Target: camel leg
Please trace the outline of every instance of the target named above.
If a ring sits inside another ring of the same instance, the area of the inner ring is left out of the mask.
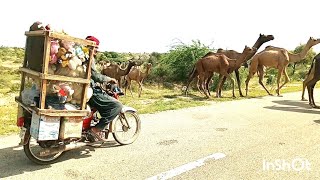
[[[315,84],[316,86],[317,81],[319,81],[319,78],[313,78],[312,80],[307,83],[306,82],[307,91],[308,89],[309,101],[309,105],[314,108],[320,108],[315,104],[314,99],[314,93],[313,95]]]
[[[303,82],[302,96],[301,100],[304,101],[306,101],[305,97],[304,99],[305,90],[307,83],[313,79],[314,69],[314,67],[309,74],[308,73],[304,81]]]
[[[258,69],[259,75],[259,83],[265,90],[268,94],[269,95],[273,96],[272,95],[269,91],[268,91],[263,82],[264,74],[264,72],[263,67],[259,67]]]
[[[254,73],[249,72],[249,73],[245,82],[246,84],[246,90],[245,88],[246,92],[246,95],[245,96],[249,95],[248,94],[248,85],[250,80],[254,74]]]
[[[187,96],[188,92],[189,85],[190,85],[192,81],[189,81],[187,84],[185,91],[185,96]]]
[[[128,83],[128,88],[130,92],[132,97],[133,97],[132,89],[131,84],[131,80],[129,80]]]
[[[224,84],[227,78],[226,76],[223,76],[222,83],[219,89],[219,96],[222,97],[222,96],[221,92]]]
[[[249,73],[245,82],[246,84],[246,97],[248,94],[248,87],[250,79],[251,79],[256,72],[257,70],[257,65],[254,65],[252,62],[249,70]]]
[[[126,83],[125,88],[124,86],[125,90],[124,88],[125,92],[125,95],[127,95],[127,91],[126,93],[129,83],[129,80],[127,79],[125,79]]]
[[[244,97],[241,90],[241,83],[240,79],[239,70],[237,69],[235,69],[235,73],[238,86],[239,90],[239,93],[240,97]]]
[[[314,88],[316,84],[315,82],[313,85],[312,83],[311,89],[311,93],[312,97],[311,95],[313,108],[315,108],[319,109],[319,106],[316,105],[314,99]]]
[[[205,78],[204,73],[200,75],[199,78],[200,90],[204,93],[207,98],[209,98],[209,96],[205,90],[204,86],[205,88]]]
[[[213,73],[209,74],[208,73],[208,77],[206,81],[206,82],[205,86],[206,84],[206,89],[209,95],[210,96],[211,96],[210,91],[209,85],[213,76]]]
[[[309,99],[309,104],[312,108],[316,108],[316,106],[314,100],[313,93],[313,89],[314,85],[312,84],[308,84],[307,87]]]
[[[231,97],[236,98],[235,93],[235,80],[229,75],[231,74],[226,74],[227,78],[229,78],[231,80],[233,88],[232,92],[233,96]]]
[[[198,77],[197,84],[198,92],[199,90],[200,94],[202,94],[201,87],[200,77]]]
[[[290,81],[290,79],[287,73],[286,68],[282,70],[283,73],[285,78],[285,82],[279,87],[280,80],[281,76],[281,72],[280,74],[280,78],[279,76],[279,72],[278,75],[278,80],[277,78],[278,83],[277,81],[278,86],[278,90],[276,91],[278,95],[278,96],[282,96],[280,94],[280,90],[284,85]]]
[[[188,89],[191,83],[195,77],[198,77],[197,85],[198,89],[200,92],[201,93],[202,93],[199,86],[200,86],[199,83],[199,76],[197,72],[196,67],[194,66],[191,73],[189,75],[188,82],[186,87],[185,94],[187,97]]]
[[[139,92],[138,97],[141,97],[142,87],[142,82],[138,82],[139,86]]]
[[[305,97],[304,97],[306,85],[308,77],[307,75],[307,77],[303,82],[302,94],[301,99],[302,101],[306,101]]]
[[[216,88],[216,97],[219,98],[221,97],[219,93],[219,92],[223,79],[224,76],[221,74],[219,74],[219,79],[218,84]]]

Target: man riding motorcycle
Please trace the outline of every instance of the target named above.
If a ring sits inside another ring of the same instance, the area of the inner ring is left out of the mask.
[[[105,83],[103,82],[117,84],[117,80],[113,78],[111,78],[98,72],[95,67],[95,59],[97,51],[97,46],[93,51],[94,58],[93,59],[91,69],[91,80],[90,85],[93,90],[93,94],[89,101],[88,102],[90,106],[96,108],[101,116],[100,120],[99,121],[95,126],[90,129],[90,133],[99,141],[107,141],[104,137],[104,133],[102,133],[102,131],[120,112],[123,106],[121,102],[114,98],[110,96],[98,86],[97,85],[96,83]],[[87,36],[86,39],[89,40],[96,42],[96,45],[99,46],[100,42],[96,37],[92,36]]]

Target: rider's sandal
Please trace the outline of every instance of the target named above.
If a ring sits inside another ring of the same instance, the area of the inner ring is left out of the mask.
[[[102,132],[98,133],[100,134],[94,133],[90,128],[89,132],[92,133],[90,134],[94,136],[97,141],[102,142],[106,142],[108,141],[104,138],[103,137]]]

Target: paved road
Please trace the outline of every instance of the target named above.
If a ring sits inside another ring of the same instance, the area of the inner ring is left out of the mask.
[[[35,165],[28,160],[24,154],[21,147],[17,147],[18,141],[17,136],[1,137],[0,142],[0,178],[9,179],[141,179],[161,177],[164,173],[171,174],[173,179],[305,179],[316,179],[320,177],[320,110],[309,108],[307,102],[300,101],[300,93],[290,93],[280,97],[267,97],[229,102],[214,103],[209,106],[190,108],[153,114],[141,115],[142,123],[142,133],[136,142],[127,146],[119,146],[112,140],[103,148],[83,148],[67,152],[61,160],[55,164],[43,166]],[[219,159],[207,157],[218,152],[226,156]]]

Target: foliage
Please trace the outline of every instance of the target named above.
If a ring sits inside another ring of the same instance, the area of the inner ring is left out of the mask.
[[[305,58],[298,62],[292,63],[294,64],[289,64],[288,68],[289,67],[290,67],[291,73],[287,73],[290,75],[291,75],[294,80],[297,80],[304,79],[306,72],[307,74],[308,68],[311,64],[313,59],[316,54],[312,47],[307,53],[305,57]],[[301,53],[305,46],[305,44],[303,44],[298,46],[297,46],[294,51],[291,52],[295,54]],[[305,72],[304,73],[300,72],[298,73],[300,74],[295,75],[297,65],[298,67],[299,65],[301,70],[302,68]]]
[[[179,44],[172,46],[171,50],[167,53],[163,55],[163,57],[161,61],[157,67],[156,66],[154,71],[155,71],[162,74],[166,74],[165,79],[167,81],[185,82],[188,78],[188,73],[192,70],[193,66],[196,61],[197,60],[202,57],[209,51],[210,51],[209,47],[203,44],[198,40],[199,41],[192,41],[192,45],[185,44],[181,42]]]
[[[4,93],[4,94],[12,92],[18,92],[21,84],[17,83],[20,79],[20,74],[18,71],[17,67],[21,66],[24,58],[24,50],[23,48],[9,47],[5,47],[1,46],[0,49],[0,63],[1,61],[0,68],[0,93]]]
[[[23,48],[13,47],[7,47],[1,46],[0,49],[0,62],[7,61],[11,61],[19,63],[20,62],[21,64],[24,58],[24,50]]]

